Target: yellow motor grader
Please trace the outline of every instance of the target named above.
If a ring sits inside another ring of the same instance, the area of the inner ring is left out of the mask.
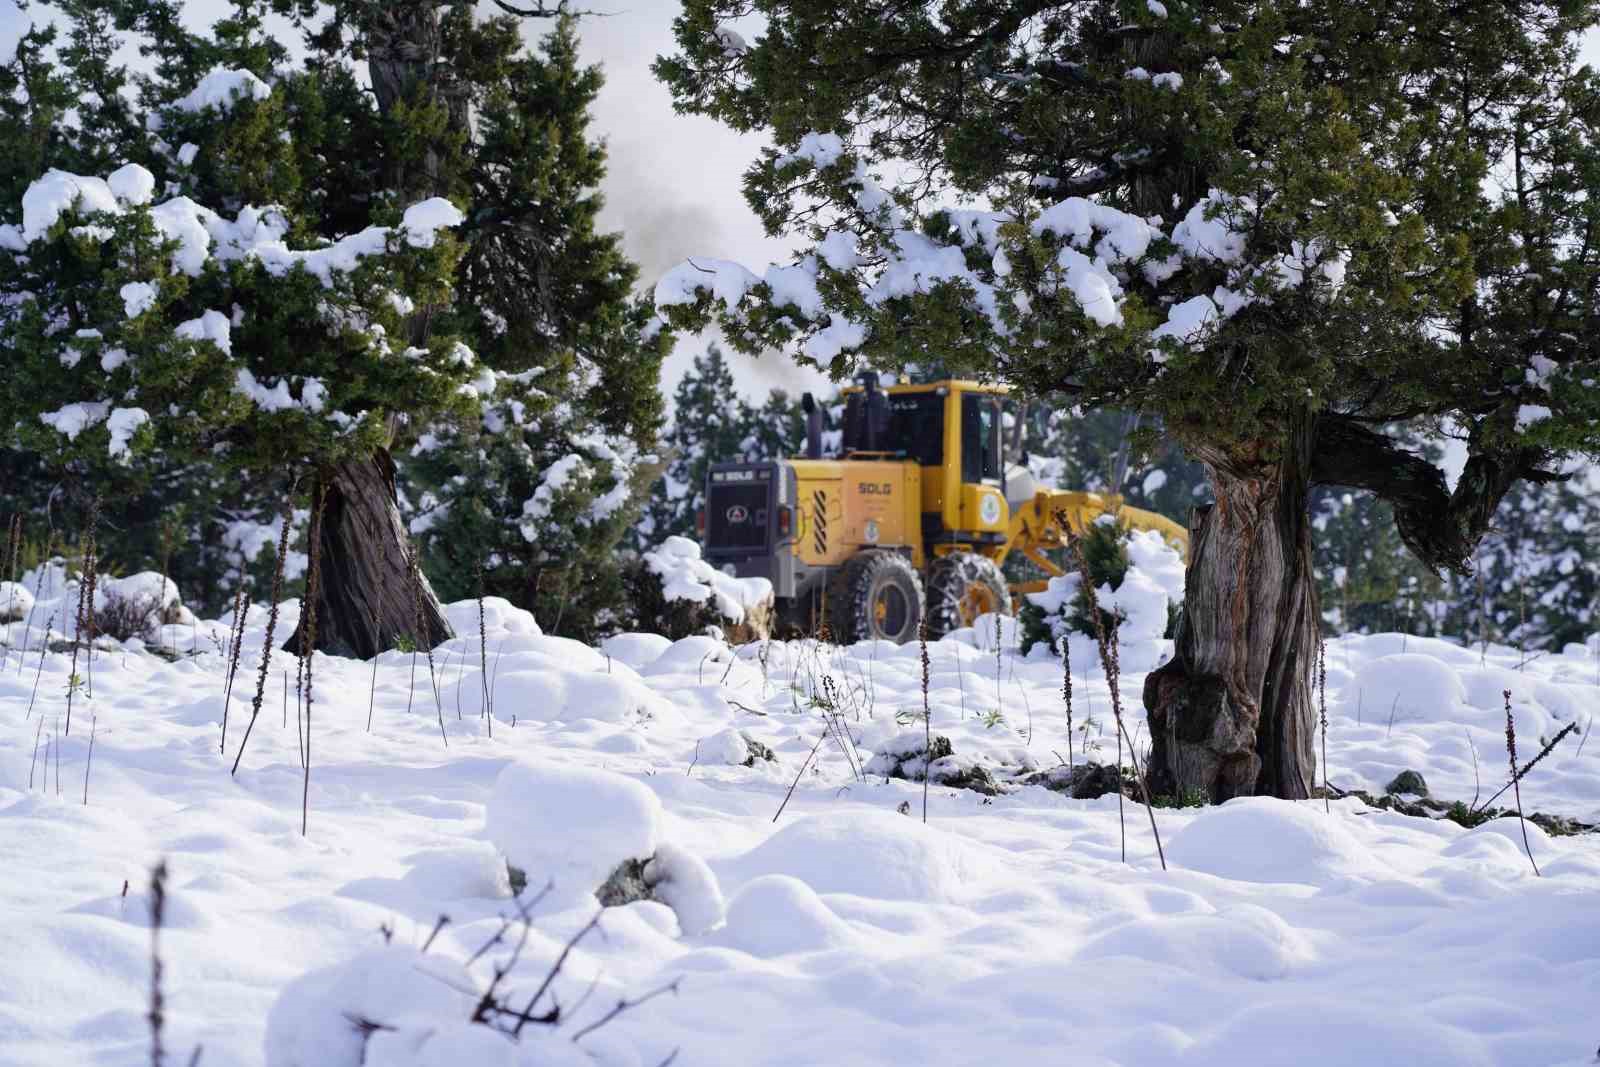
[[[779,623],[813,633],[825,620],[836,641],[883,639],[899,643],[915,640],[925,615],[930,639],[971,624],[983,613],[1011,613],[1022,593],[1043,589],[1045,581],[1008,585],[1000,566],[1013,551],[1023,554],[1049,576],[1063,571],[1045,552],[1065,546],[1068,529],[1077,533],[1108,512],[1133,529],[1155,529],[1186,554],[1188,531],[1166,517],[1093,493],[1037,486],[1024,467],[1004,464],[1006,387],[959,380],[884,386],[870,373],[847,390],[838,458],[823,458],[820,410],[809,393],[802,399],[808,420],[805,456],[777,461],[720,463],[708,470],[702,535],[704,559],[727,573],[772,581]]]

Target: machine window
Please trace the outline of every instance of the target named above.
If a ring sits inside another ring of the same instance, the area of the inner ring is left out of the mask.
[[[943,461],[944,407],[946,397],[931,393],[890,395],[891,413],[889,439],[893,450],[901,452],[923,466],[939,466]]]
[[[968,483],[1000,480],[1000,439],[999,408],[992,397],[979,395],[967,395],[962,398],[962,481]]]

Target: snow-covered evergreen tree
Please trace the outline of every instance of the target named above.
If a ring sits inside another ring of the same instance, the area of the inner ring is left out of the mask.
[[[472,596],[481,588],[532,610],[545,627],[580,637],[602,632],[623,598],[619,544],[637,519],[656,466],[654,450],[662,412],[656,380],[667,341],[649,307],[629,296],[638,270],[621,252],[619,237],[597,227],[606,154],[589,129],[590,111],[602,79],[598,69],[580,64],[573,25],[563,20],[536,51],[508,58],[478,121],[485,154],[520,161],[517,168],[483,165],[476,174],[486,216],[507,212],[514,220],[494,241],[474,246],[463,266],[464,299],[459,306],[485,358],[503,371],[501,385],[481,414],[439,420],[427,428],[402,464],[411,506],[410,528],[420,539],[426,565],[446,597]]]
[[[68,1],[66,37],[36,28],[0,74],[0,126],[16,148],[0,166],[0,284],[8,297],[0,326],[17,371],[0,382],[0,443],[83,503],[115,481],[115,507],[160,501],[162,484],[177,478],[191,499],[183,540],[215,542],[222,559],[285,503],[327,499],[319,645],[363,655],[417,630],[394,464],[417,441],[537,416],[540,449],[518,462],[556,463],[577,439],[600,439],[619,458],[647,448],[660,410],[655,383],[664,335],[628,297],[635,276],[611,237],[593,229],[603,152],[583,135],[599,74],[576,63],[572,27],[563,20],[539,57],[526,50],[520,17],[480,18],[468,4],[238,1],[207,34],[189,32],[172,0]],[[265,27],[268,14],[288,17],[304,36],[297,59]],[[114,61],[136,43],[154,62],[154,73],[132,77]],[[424,588],[423,638],[449,633],[431,590]],[[597,499],[614,492],[601,478],[590,486]],[[132,526],[108,514],[108,531]]]

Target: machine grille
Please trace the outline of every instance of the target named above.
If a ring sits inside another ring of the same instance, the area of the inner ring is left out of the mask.
[[[764,549],[768,546],[770,482],[711,484],[707,512],[707,530],[708,548],[724,550]]]

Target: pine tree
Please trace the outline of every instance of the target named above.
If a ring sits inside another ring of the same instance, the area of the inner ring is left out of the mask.
[[[1319,483],[1372,492],[1390,503],[1404,544],[1429,568],[1466,570],[1500,500],[1516,481],[1548,482],[1561,454],[1600,452],[1600,398],[1594,338],[1600,204],[1587,194],[1600,174],[1600,90],[1591,71],[1574,72],[1578,37],[1596,21],[1591,4],[1357,4],[1328,0],[1289,5],[1116,2],[1001,5],[975,0],[940,5],[770,3],[750,44],[723,26],[747,13],[739,0],[689,0],[675,26],[680,51],[657,62],[681,109],[768,134],[775,144],[746,175],[747,197],[769,227],[806,243],[796,263],[757,275],[735,264],[700,259],[665,276],[656,297],[680,325],[716,318],[735,347],[787,346],[842,375],[857,363],[896,366],[935,354],[954,369],[1157,419],[1206,470],[1215,500],[1193,542],[1185,610],[1173,660],[1147,678],[1153,788],[1171,794],[1306,796],[1314,779],[1310,678],[1318,627],[1308,494]],[[1446,417],[1465,429],[1471,457],[1454,492],[1434,466],[1372,427],[1399,422],[1436,427]]]
[[[445,597],[476,595],[481,571],[484,590],[529,608],[546,628],[579,638],[593,637],[620,611],[623,592],[617,546],[638,518],[655,467],[652,452],[661,421],[661,399],[656,385],[667,340],[647,305],[630,298],[638,271],[622,254],[619,237],[597,229],[606,153],[589,131],[590,111],[601,84],[600,71],[579,63],[574,24],[562,19],[537,51],[507,61],[479,117],[481,137],[474,222],[488,236],[474,243],[462,269],[463,311],[482,358],[504,372],[508,379],[481,415],[435,423],[404,463],[414,531]]]
[[[704,488],[710,464],[745,459],[744,447],[751,431],[751,411],[739,394],[721,347],[712,342],[703,354],[695,356],[690,370],[683,375],[673,393],[673,420],[661,440],[666,468],[653,493],[642,532],[647,547],[674,535],[696,538],[696,513],[704,504]]]

